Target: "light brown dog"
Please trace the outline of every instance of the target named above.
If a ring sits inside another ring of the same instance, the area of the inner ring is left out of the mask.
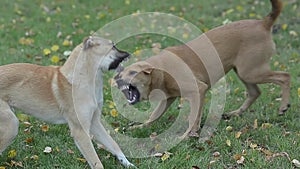
[[[272,11],[262,20],[242,20],[218,27],[203,34],[199,37],[183,45],[166,48],[164,51],[143,61],[135,63],[127,67],[115,77],[118,86],[124,93],[130,104],[134,104],[140,101],[151,99],[150,96],[155,97],[151,92],[157,89],[163,92],[165,98],[161,98],[159,104],[150,117],[142,126],[148,125],[161,116],[177,97],[185,97],[190,103],[189,129],[185,132],[194,135],[198,130],[202,112],[201,111],[203,104],[206,91],[228,72],[233,69],[246,87],[248,92],[248,96],[246,100],[240,108],[227,114],[227,116],[240,115],[258,98],[261,92],[257,84],[268,83],[273,83],[281,86],[282,92],[282,96],[281,105],[279,109],[279,114],[283,114],[289,108],[290,76],[287,72],[273,71],[270,69],[269,62],[271,57],[275,52],[275,45],[273,41],[271,32],[273,24],[279,15],[282,9],[282,3],[278,0],[270,0],[272,5]]]
[[[128,161],[116,142],[111,137],[100,122],[101,110],[103,102],[102,83],[102,73],[107,70],[116,69],[120,63],[130,55],[128,53],[118,50],[111,41],[96,37],[89,37],[81,44],[75,48],[64,65],[60,67],[48,66],[41,66],[30,64],[20,63],[0,66],[0,154],[9,146],[18,132],[18,126],[19,122],[11,108],[17,108],[31,115],[51,123],[59,124],[64,123],[68,124],[77,146],[88,162],[91,168],[96,169],[103,169],[103,165],[100,161],[92,144],[91,138],[93,137],[96,141],[102,144],[113,154],[117,157],[125,167],[134,166]]]

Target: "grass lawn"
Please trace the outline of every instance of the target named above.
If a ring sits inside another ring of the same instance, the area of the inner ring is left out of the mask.
[[[0,65],[18,62],[24,62],[45,65],[62,65],[67,57],[64,53],[71,50],[86,37],[112,21],[124,16],[139,12],[158,12],[169,13],[180,17],[192,23],[204,31],[223,24],[224,21],[233,21],[243,19],[255,19],[264,17],[270,10],[269,1],[246,0],[242,1],[226,0],[184,0],[145,1],[139,0],[118,0],[114,1],[104,0],[53,0],[0,0],[1,11],[0,20]],[[201,143],[192,138],[183,141],[167,152],[173,153],[169,156],[142,158],[130,158],[131,162],[141,169],[186,169],[209,168],[293,168],[297,167],[291,162],[294,158],[300,161],[300,68],[300,28],[300,1],[292,0],[283,0],[285,4],[283,12],[277,21],[274,39],[277,45],[277,54],[271,60],[272,69],[290,72],[292,77],[291,90],[291,109],[283,116],[278,116],[280,88],[272,84],[261,85],[262,95],[256,102],[243,116],[220,122],[213,136],[208,141]],[[19,134],[11,145],[5,150],[0,158],[0,169],[20,168],[31,169],[50,169],[54,168],[73,169],[90,168],[75,145],[67,125],[52,125],[31,117],[26,116],[17,110],[20,121]],[[136,53],[140,49],[150,48],[153,43],[160,43],[163,48],[179,43],[161,35],[145,34],[126,39],[118,43],[119,47],[132,53]],[[111,124],[111,128],[116,129],[121,133],[123,128],[127,128],[129,121],[116,113],[112,113],[114,108],[109,81],[113,75],[110,71],[105,78],[105,101],[102,118]],[[226,77],[228,85],[225,109],[225,113],[238,108],[243,102],[245,98],[245,88],[231,71]],[[122,133],[134,137],[143,137],[147,138],[154,133],[161,133],[169,127],[174,121],[178,112],[175,103],[170,110],[150,127]],[[99,147],[97,151],[104,166],[112,169],[123,168],[119,162],[108,152]],[[202,121],[204,122],[210,104],[209,95]],[[52,147],[52,153],[43,153],[45,147]],[[140,109],[144,110],[145,104],[141,104]],[[134,61],[134,57],[130,60]]]

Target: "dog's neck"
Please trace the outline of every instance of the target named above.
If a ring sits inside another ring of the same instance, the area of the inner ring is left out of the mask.
[[[100,61],[96,61],[91,59],[94,57],[87,57],[85,56],[90,55],[89,51],[83,51],[83,45],[81,44],[74,49],[69,57],[65,63],[60,69],[61,73],[63,74],[70,84],[72,84],[76,83],[76,78],[78,77],[82,80],[87,80],[85,81],[94,83],[96,77],[98,78],[103,76],[98,76],[97,74],[101,74],[102,75],[102,71],[99,69],[100,63]]]

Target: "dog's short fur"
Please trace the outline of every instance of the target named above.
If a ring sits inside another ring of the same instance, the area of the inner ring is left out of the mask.
[[[248,96],[245,102],[239,109],[227,114],[227,116],[240,115],[257,99],[261,92],[257,84],[268,83],[274,83],[281,86],[282,92],[282,96],[281,105],[279,109],[279,114],[283,114],[289,108],[290,76],[287,72],[273,71],[270,69],[269,62],[271,57],[275,52],[275,45],[272,39],[272,26],[282,10],[282,3],[278,0],[270,0],[272,5],[272,10],[268,16],[261,20],[242,20],[218,27],[203,34],[199,37],[189,42],[184,45],[171,47],[167,48],[156,56],[153,56],[144,61],[137,62],[127,67],[115,77],[117,83],[131,104],[134,104],[142,100],[148,100],[152,90],[157,89],[162,90],[167,98],[161,100],[158,106],[151,115],[149,120],[140,126],[148,125],[161,116],[177,97],[184,95],[190,103],[191,107],[188,132],[193,135],[199,128],[199,122],[201,118],[201,110],[205,94],[208,89],[228,72],[233,69],[246,87],[248,92]],[[176,59],[186,64],[191,70],[191,72],[183,70],[182,66],[175,62]],[[216,62],[215,56],[216,52],[219,57],[220,64]],[[197,83],[197,89],[190,85],[194,82]],[[199,112],[196,105],[199,99],[200,103]],[[170,70],[174,74],[171,75],[163,70]],[[187,79],[188,75],[197,79]],[[217,51],[213,54],[212,46]],[[176,74],[176,78],[172,77]]]
[[[111,41],[100,38],[91,36],[75,48],[64,65],[60,67],[52,66],[40,66],[31,64],[19,63],[0,66],[0,153],[2,153],[11,143],[18,132],[18,126],[19,122],[12,110],[13,107],[21,110],[28,114],[49,122],[57,124],[66,123],[68,124],[77,146],[88,162],[91,168],[96,169],[104,169],[91,142],[92,137],[98,142],[102,144],[113,154],[117,157],[124,166],[133,166],[126,158],[116,142],[110,136],[100,122],[101,108],[103,100],[102,89],[102,72],[108,70],[117,68],[120,63],[130,55],[128,53],[118,50]]]

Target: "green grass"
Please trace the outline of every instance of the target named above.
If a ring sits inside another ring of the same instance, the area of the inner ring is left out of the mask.
[[[46,65],[54,64],[61,65],[66,58],[63,54],[65,50],[70,50],[84,38],[117,18],[137,12],[159,12],[170,13],[182,17],[197,26],[202,30],[210,29],[221,24],[226,19],[233,21],[243,19],[263,17],[270,11],[269,1],[261,1],[247,0],[243,1],[221,0],[202,0],[196,1],[192,0],[178,1],[180,0],[148,1],[129,0],[130,4],[126,4],[123,0],[110,1],[106,0],[70,0],[66,1],[18,0],[1,0],[0,5],[1,10],[0,21],[0,65],[18,62],[25,62]],[[300,57],[299,29],[300,1],[290,1],[284,0],[285,6],[282,14],[276,23],[280,26],[287,23],[287,29],[279,29],[274,35],[278,54],[273,57],[271,64],[274,69],[290,72],[292,76],[291,93],[291,109],[283,116],[278,116],[277,111],[280,103],[275,99],[280,97],[280,88],[270,84],[260,86],[263,92],[261,96],[256,102],[243,116],[234,118],[228,121],[221,121],[214,135],[209,142],[200,143],[195,139],[185,140],[169,151],[174,154],[165,161],[155,157],[138,159],[129,159],[140,169],[191,169],[193,165],[203,168],[294,168],[293,164],[285,157],[279,156],[270,161],[267,160],[267,154],[263,152],[259,148],[275,153],[286,152],[291,159],[300,159],[300,124],[299,97],[297,91],[300,86],[300,71],[299,67]],[[33,118],[21,117],[19,134],[13,143],[5,150],[0,158],[0,167],[11,168],[42,169],[59,168],[74,169],[89,168],[87,164],[77,159],[82,157],[69,134],[69,128],[65,125],[51,125]],[[137,49],[149,48],[154,41],[162,44],[163,48],[179,42],[159,36],[150,34],[139,37],[133,37],[121,42],[118,46],[132,53]],[[227,96],[225,110],[226,112],[238,108],[244,100],[244,87],[233,73],[228,73],[227,80],[230,89]],[[173,123],[172,116],[176,116],[178,110],[174,104],[172,109],[150,127],[133,131],[125,131],[126,135],[138,137],[147,137],[154,132],[162,132]],[[108,82],[113,73],[109,73],[105,78],[105,104],[103,110],[103,118],[120,128],[127,127],[128,121],[120,116],[116,117],[111,117],[109,104],[111,97]],[[108,152],[101,149],[96,149],[105,168],[123,168],[115,158]],[[243,150],[246,151],[244,164],[239,165],[233,157],[238,154],[242,154]],[[57,45],[61,48],[56,52],[52,52],[48,57],[42,53],[45,48],[50,49],[53,45]],[[55,149],[49,155],[42,152],[47,145]],[[33,43],[20,44],[20,38],[33,39]],[[60,63],[52,63],[51,58],[54,54],[61,58]],[[72,46],[61,45],[66,38],[73,42]],[[45,132],[41,131],[41,125],[49,125],[49,131]],[[9,152],[14,150],[18,153],[13,158],[9,158]],[[260,127],[265,123],[270,123],[272,127],[264,129]],[[11,166],[12,161],[20,163],[24,167]],[[245,132],[238,138],[234,137],[236,133],[241,130]],[[257,129],[252,128],[256,118],[259,125]],[[233,132],[226,131],[227,126],[233,126]],[[220,157],[214,157],[213,152],[220,152]],[[291,31],[297,32],[299,36],[292,36]],[[231,146],[226,145],[226,140],[231,140]],[[24,121],[31,122],[30,127],[25,125]],[[209,100],[204,111],[208,112]],[[37,160],[31,159],[34,155],[38,156]],[[29,133],[23,131],[30,128]],[[57,37],[60,31],[62,36]]]

